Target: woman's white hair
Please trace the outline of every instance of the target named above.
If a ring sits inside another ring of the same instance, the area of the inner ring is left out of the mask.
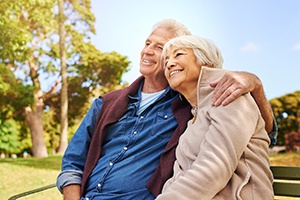
[[[163,49],[162,56],[163,60],[165,60],[168,54],[171,47],[182,48],[192,48],[197,59],[197,62],[199,65],[206,66],[214,68],[222,68],[223,60],[221,53],[218,47],[210,40],[203,38],[191,35],[185,35],[187,36],[182,36],[174,38],[170,40],[165,44]]]

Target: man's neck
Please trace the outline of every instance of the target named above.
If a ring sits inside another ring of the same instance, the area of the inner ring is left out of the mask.
[[[142,90],[142,92],[147,93],[152,93],[160,91],[165,89],[169,86],[168,85],[167,81],[152,81],[145,79]]]

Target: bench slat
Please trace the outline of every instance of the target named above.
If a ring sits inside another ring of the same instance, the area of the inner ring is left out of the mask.
[[[285,196],[296,197],[300,197],[300,183],[296,183],[278,182],[274,182],[273,185],[274,192],[276,196]]]
[[[271,166],[271,170],[275,179],[295,180],[300,180],[300,167],[294,166]]]

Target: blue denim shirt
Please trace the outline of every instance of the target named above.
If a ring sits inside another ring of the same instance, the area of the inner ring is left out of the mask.
[[[172,114],[171,102],[179,96],[168,88],[158,99],[158,100],[139,115],[136,114],[139,107],[140,99],[140,90],[136,96],[131,97],[131,102],[128,106],[127,111],[118,122],[109,127],[102,149],[101,157],[89,178],[84,197],[90,199],[154,199],[154,196],[146,189],[146,184],[156,168],[159,162],[159,158],[177,125],[176,120]],[[57,184],[59,188],[73,183],[77,184],[81,184],[81,177],[90,141],[99,111],[102,104],[102,99],[98,98],[93,102],[92,106],[75,134],[63,158],[62,171],[57,180]]]

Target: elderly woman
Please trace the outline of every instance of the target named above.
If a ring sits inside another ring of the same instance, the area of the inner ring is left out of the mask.
[[[231,200],[236,199],[269,200],[274,199],[272,186],[273,178],[270,170],[268,153],[269,139],[267,132],[265,130],[265,123],[257,106],[254,100],[250,94],[246,94],[240,97],[230,104],[226,106],[213,107],[210,102],[213,94],[213,90],[209,85],[210,82],[222,76],[226,71],[221,69],[223,61],[220,51],[213,43],[208,40],[194,36],[183,36],[171,40],[165,44],[163,52],[165,75],[171,87],[181,93],[191,105],[194,118],[188,122],[188,127],[180,139],[176,152],[176,160],[174,164],[174,175],[165,184],[161,195],[157,196],[157,200],[166,199],[199,199],[203,200],[214,199],[222,199]]]

